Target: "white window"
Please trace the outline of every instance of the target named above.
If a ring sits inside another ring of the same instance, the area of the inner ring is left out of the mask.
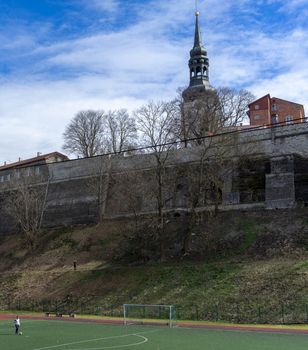
[[[255,105],[255,110],[259,110],[260,108],[260,106],[259,105]]]
[[[275,114],[271,116],[271,118],[272,124],[276,124],[280,121],[278,119],[278,115]]]
[[[35,174],[38,175],[40,174],[40,169],[41,168],[37,167],[35,169]]]
[[[15,175],[18,180],[21,176],[20,170],[18,169],[15,171]]]
[[[278,105],[276,104],[272,104],[272,111],[277,111],[278,109]]]
[[[257,114],[258,115],[255,115],[254,119],[256,120],[260,120],[261,118],[261,116]]]
[[[289,115],[287,116],[286,116],[285,120],[286,124],[293,124],[293,116]]]
[[[4,182],[4,176],[0,176],[0,182]]]
[[[9,174],[7,174],[5,178],[5,181],[10,181],[11,175]]]

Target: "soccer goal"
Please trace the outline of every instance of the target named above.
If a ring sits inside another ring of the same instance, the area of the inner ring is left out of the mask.
[[[125,325],[136,324],[152,324],[167,325],[170,327],[176,326],[175,317],[175,309],[173,305],[159,305],[137,304],[123,304],[124,322]]]

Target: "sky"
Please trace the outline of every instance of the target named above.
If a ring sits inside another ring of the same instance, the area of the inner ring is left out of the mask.
[[[132,111],[151,100],[169,100],[176,96],[177,89],[189,85],[188,58],[193,44],[195,17],[195,0],[0,0],[0,163],[16,161],[20,157],[24,159],[35,156],[37,152],[46,153],[62,150],[62,135],[66,126],[78,111],[89,109],[106,110],[124,108]],[[214,87],[224,86],[250,90],[257,98],[267,94],[303,104],[308,112],[308,0],[200,0],[198,4],[203,43],[207,49],[210,62],[210,82]]]

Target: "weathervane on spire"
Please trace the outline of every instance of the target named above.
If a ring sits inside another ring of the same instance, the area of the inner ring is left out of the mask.
[[[195,15],[198,16],[199,16],[198,5],[198,0],[195,0]]]

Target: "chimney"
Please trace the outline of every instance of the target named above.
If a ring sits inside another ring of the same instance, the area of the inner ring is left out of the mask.
[[[38,158],[41,154],[41,152],[37,152],[37,156]]]
[[[21,160],[21,157],[19,157],[18,162],[22,161]]]
[[[6,163],[8,162],[4,161],[4,165],[8,164]]]

